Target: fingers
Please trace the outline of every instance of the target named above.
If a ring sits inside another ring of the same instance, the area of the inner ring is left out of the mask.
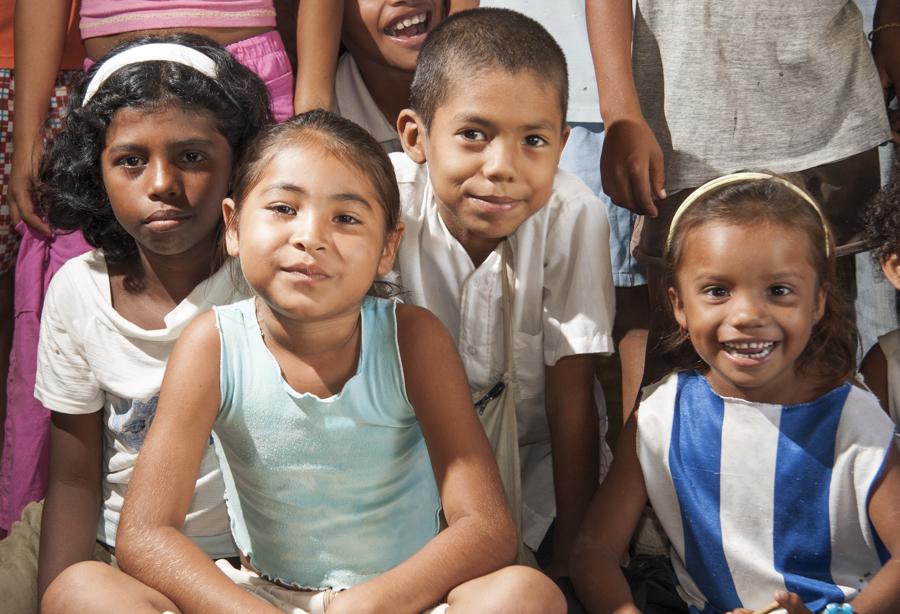
[[[779,592],[775,594],[775,599],[781,607],[785,609],[788,614],[812,614],[810,610],[806,607],[800,598],[796,593],[788,592]]]
[[[632,210],[639,214],[654,217],[657,215],[657,210],[653,201],[654,197],[651,182],[650,166],[649,161],[642,160],[633,165],[629,165],[629,179],[631,183],[631,191],[633,202]]]
[[[601,174],[604,190],[616,204],[642,215],[656,216],[657,212],[654,199],[664,197],[665,193],[664,161],[661,149],[649,127],[642,121],[621,120],[608,126],[601,155]]]
[[[51,238],[54,234],[49,226],[33,209],[29,212],[24,212],[20,211],[21,219],[27,225],[38,233]]]
[[[22,221],[31,228],[38,233],[48,237],[52,236],[52,232],[49,226],[36,211],[31,200],[29,191],[24,193],[14,188],[10,188],[9,197],[9,204],[10,214],[13,226]]]

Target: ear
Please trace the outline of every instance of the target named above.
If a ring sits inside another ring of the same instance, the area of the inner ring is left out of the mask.
[[[397,228],[386,236],[383,252],[378,266],[377,273],[379,277],[383,277],[390,273],[393,267],[399,247],[405,228],[403,222],[398,222]]]
[[[817,291],[816,302],[813,314],[814,324],[818,324],[824,315],[825,308],[827,300],[827,296],[829,288],[827,284],[823,284]]]
[[[229,256],[235,257],[239,257],[239,245],[237,227],[238,220],[236,204],[234,200],[230,198],[225,198],[222,204],[222,208],[225,226],[225,240],[226,250]]]
[[[677,290],[673,287],[669,287],[667,293],[673,312],[675,318],[678,323],[683,329],[688,330],[686,315],[684,305],[679,296]]]
[[[567,124],[565,124],[562,132],[561,139],[560,156],[561,158],[562,152],[566,145],[571,132],[571,127]]]
[[[887,280],[897,289],[900,289],[900,255],[896,254],[891,254],[880,261],[881,267]]]
[[[423,122],[416,112],[411,109],[403,109],[400,113],[397,120],[397,129],[403,149],[410,158],[420,165],[427,161],[424,145],[425,132],[426,130]]]

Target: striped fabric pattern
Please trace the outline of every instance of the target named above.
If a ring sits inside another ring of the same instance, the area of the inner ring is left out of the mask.
[[[716,395],[702,374],[687,372],[672,375],[645,392],[638,419],[638,454],[651,503],[672,543],[672,556],[681,594],[693,612],[718,613],[741,607],[758,609],[771,602],[775,590],[796,591],[812,611],[819,611],[828,602],[853,598],[888,557],[870,524],[867,512],[867,500],[892,444],[893,425],[870,393],[846,383],[812,402],[787,406],[757,403]]]

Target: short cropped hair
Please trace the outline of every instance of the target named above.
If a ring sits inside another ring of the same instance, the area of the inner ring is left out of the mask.
[[[568,101],[568,77],[565,56],[556,41],[538,22],[513,10],[497,8],[480,8],[460,12],[450,16],[430,33],[419,54],[410,93],[410,105],[423,121],[426,129],[430,127],[437,109],[448,97],[461,80],[486,70],[501,69],[511,74],[529,72],[558,91],[562,122],[564,126]],[[510,103],[514,101],[515,93],[510,91]]]

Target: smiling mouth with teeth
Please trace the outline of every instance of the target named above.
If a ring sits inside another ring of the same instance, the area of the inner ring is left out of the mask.
[[[723,346],[728,354],[740,358],[760,359],[767,357],[774,349],[777,343],[770,340],[765,342],[723,343]]]
[[[427,13],[421,13],[401,20],[389,27],[384,29],[386,35],[399,38],[407,38],[416,36],[427,32]]]

